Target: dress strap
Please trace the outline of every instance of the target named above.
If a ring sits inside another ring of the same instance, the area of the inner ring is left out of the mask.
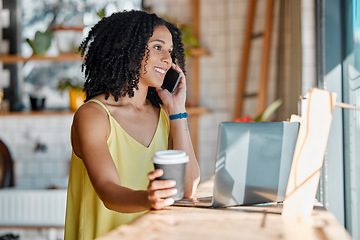
[[[110,116],[110,113],[106,106],[100,101],[96,99],[91,99],[87,102],[91,102],[89,101],[97,103],[104,108],[109,116]]]

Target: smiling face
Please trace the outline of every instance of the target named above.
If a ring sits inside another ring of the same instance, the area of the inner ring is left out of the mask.
[[[173,49],[172,35],[171,34],[167,27],[161,25],[156,27],[155,28],[152,37],[149,39],[147,47],[149,49],[147,61],[145,56],[142,62],[142,67],[140,73],[139,85],[144,85],[147,87],[159,87],[162,85],[165,75],[167,71],[171,66],[172,61],[171,57],[171,53]]]

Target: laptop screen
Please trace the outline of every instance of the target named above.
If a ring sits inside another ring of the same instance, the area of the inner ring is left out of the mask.
[[[222,122],[219,128],[218,149],[215,173],[214,193],[213,206],[216,207],[244,205],[271,202],[279,202],[284,200],[289,175],[297,138],[299,126],[299,122]]]

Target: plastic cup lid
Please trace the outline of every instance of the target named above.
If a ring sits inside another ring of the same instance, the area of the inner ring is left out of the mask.
[[[153,163],[160,164],[178,164],[185,163],[189,161],[189,159],[185,152],[184,151],[176,150],[163,150],[165,151],[160,151],[156,152],[152,159],[153,159]]]

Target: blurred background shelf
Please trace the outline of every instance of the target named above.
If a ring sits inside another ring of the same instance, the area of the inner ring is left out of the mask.
[[[190,54],[192,57],[199,56],[208,56],[210,55],[209,51],[205,50],[207,49],[199,48],[191,48],[190,50]]]
[[[75,112],[67,109],[65,110],[54,110],[34,111],[18,111],[4,112],[0,112],[0,117],[13,116],[20,116],[18,117],[27,116],[44,116],[63,115],[71,115]],[[210,113],[210,110],[206,108],[193,106],[187,106],[186,108],[189,115],[191,116],[196,115],[200,115],[208,113]]]
[[[81,60],[81,58],[80,54],[72,53],[62,53],[57,56],[40,56],[34,55],[30,57],[24,57],[20,55],[0,55],[0,61],[4,64],[13,64],[18,62],[37,61],[51,61],[55,62],[68,61],[77,61]]]
[[[51,61],[55,62],[68,61],[78,61],[82,60],[80,54],[74,53],[62,53],[56,56],[41,56],[33,55],[29,57],[25,57],[20,55],[16,55],[12,54],[8,55],[0,55],[0,61],[4,64],[11,64],[19,62],[36,61]],[[192,57],[199,56],[206,56],[210,55],[208,51],[206,49],[200,48],[193,48],[189,50]]]
[[[186,108],[186,109],[188,113],[190,116],[193,115],[200,115],[205,114],[210,112],[210,110],[206,108],[203,107],[189,106],[187,107]]]

